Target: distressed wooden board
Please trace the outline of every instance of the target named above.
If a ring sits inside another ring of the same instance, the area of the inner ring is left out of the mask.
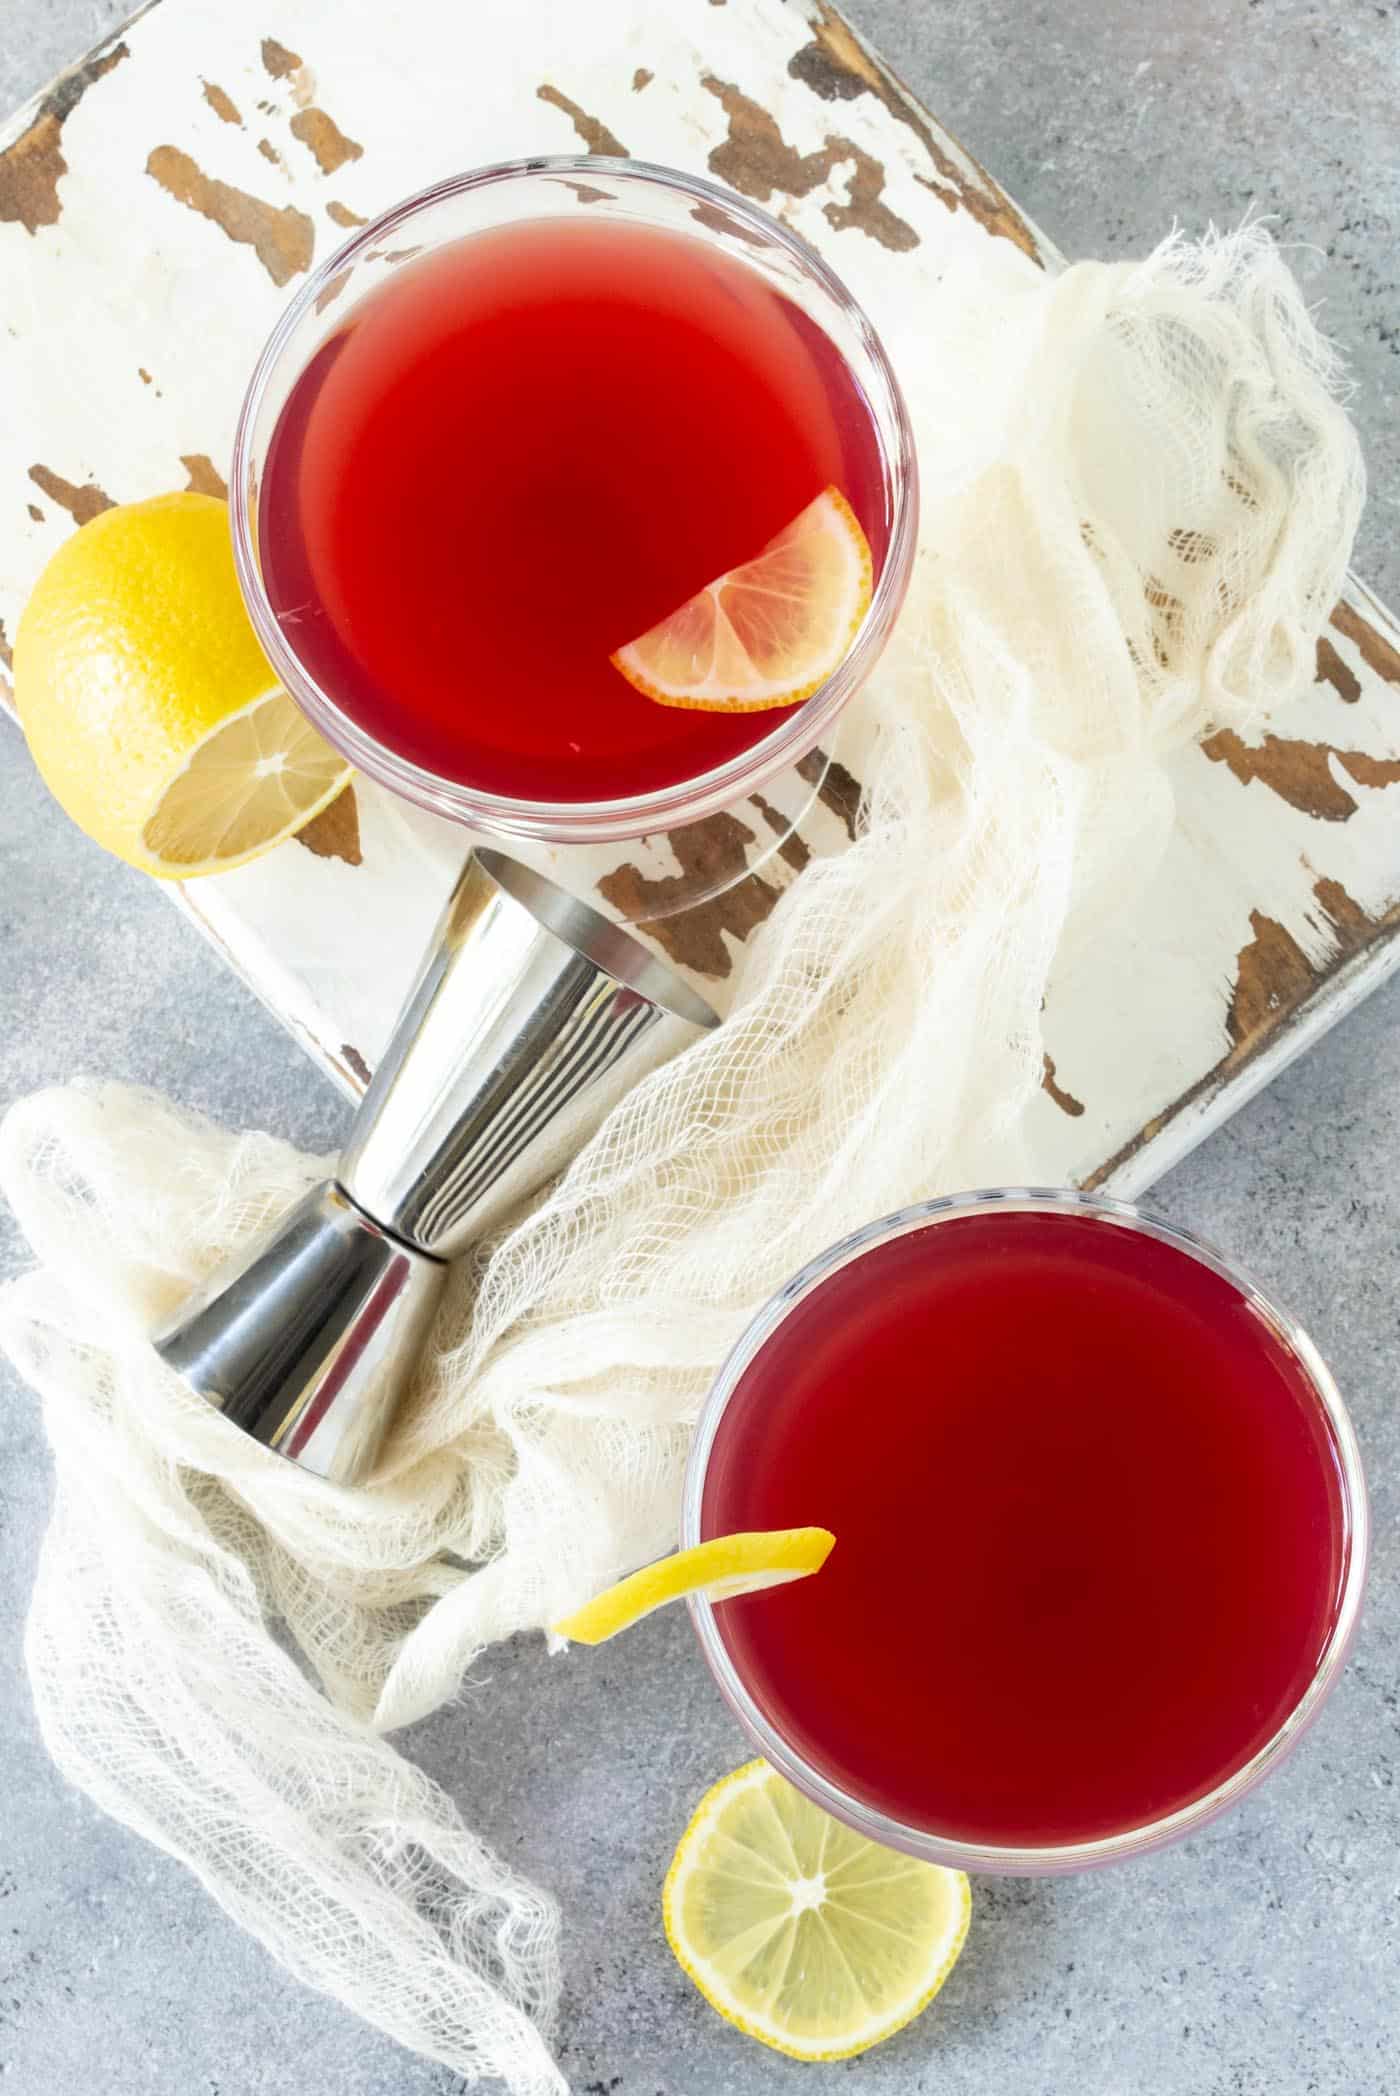
[[[182,484],[220,490],[242,386],[275,314],[303,274],[355,225],[398,196],[465,165],[537,151],[623,152],[715,175],[777,212],[825,253],[874,316],[896,359],[953,264],[1011,276],[1061,264],[1049,243],[822,0],[480,0],[469,10],[403,0],[392,10],[342,9],[332,0],[260,0],[256,11],[186,0],[150,7],[0,133],[0,667],[28,586],[63,533],[107,504]],[[1253,746],[1223,735],[1175,760],[1179,818],[1165,865],[1130,915],[1057,975],[1044,1018],[1051,1053],[1032,1137],[1043,1176],[1136,1188],[1155,1176],[1399,962],[1400,636],[1386,613],[1356,584],[1319,651],[1318,680]],[[302,838],[251,868],[191,887],[179,899],[247,980],[352,1090],[364,1083],[467,837],[362,782]],[[792,777],[768,797],[800,817],[800,841],[776,855],[765,808],[754,802],[687,833],[620,848],[585,872],[611,908],[630,917],[665,911],[647,932],[722,1006],[740,946],[809,852],[841,848],[857,797],[865,729],[857,701],[821,781]],[[674,909],[687,881],[750,867],[749,876],[704,908]],[[582,862],[536,853],[577,886]]]

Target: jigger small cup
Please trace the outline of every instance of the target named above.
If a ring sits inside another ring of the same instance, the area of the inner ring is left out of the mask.
[[[440,1302],[449,1264],[569,1162],[634,1084],[720,1022],[707,1003],[634,937],[542,876],[492,848],[476,850],[451,895],[333,1176],[311,1190],[264,1240],[217,1271],[153,1340],[160,1357],[224,1415],[266,1447],[333,1482],[355,1485],[370,1474]]]

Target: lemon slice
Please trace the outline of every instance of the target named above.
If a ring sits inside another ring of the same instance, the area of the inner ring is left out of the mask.
[[[84,832],[126,861],[162,878],[188,878],[241,865],[299,829],[332,801],[350,779],[350,766],[316,732],[277,683],[251,627],[238,590],[225,505],[214,498],[186,492],[109,509],[64,542],[44,569],[21,618],[14,650],[15,700],[31,751],[50,790]]]
[[[166,787],[142,829],[142,843],[164,872],[188,876],[241,864],[300,828],[344,787],[349,769],[284,692],[275,688],[237,713],[197,744],[184,767]]]
[[[709,1790],[679,1844],[665,1884],[663,1908],[667,1938],[680,1965],[714,2009],[745,2033],[794,2058],[831,2061],[862,2052],[896,2032],[927,2006],[947,1978],[964,1944],[972,1908],[966,1874],[905,1857],[852,1832],[805,1799],[768,1764],[756,1759]]]
[[[609,658],[630,684],[646,696],[668,706],[732,712],[793,706],[813,694],[843,661],[872,600],[873,561],[865,534],[845,497],[833,486],[826,489],[751,560],[719,577],[651,629]]]
[[[805,1577],[820,1569],[835,1541],[831,1532],[818,1526],[783,1530],[733,1533],[666,1557],[613,1585],[576,1612],[551,1626],[554,1635],[592,1646],[610,1639],[659,1607],[692,1594],[703,1593],[713,1602]]]

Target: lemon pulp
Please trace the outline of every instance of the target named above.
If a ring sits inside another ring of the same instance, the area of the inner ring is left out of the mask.
[[[967,1875],[891,1851],[853,1832],[807,1800],[761,1759],[737,1770],[708,1791],[679,1844],[665,1884],[663,1911],[668,1942],[685,1971],[718,2014],[759,2041],[798,2059],[835,2060],[864,2051],[909,2023],[937,1994],[962,1951],[972,1910]]]

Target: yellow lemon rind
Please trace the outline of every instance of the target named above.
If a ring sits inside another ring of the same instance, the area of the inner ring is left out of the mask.
[[[663,1925],[673,1956],[706,2002],[723,2020],[747,2036],[788,2057],[805,2062],[833,2062],[857,2056],[897,2034],[922,2013],[942,1989],[965,1945],[971,1918],[971,1889],[966,1873],[949,1869],[946,1876],[957,1885],[959,1914],[955,1928],[940,1946],[943,1954],[920,1992],[883,2020],[865,2027],[851,2041],[829,2046],[796,2043],[780,2026],[757,2019],[725,1996],[724,1990],[686,1947],[678,1919],[678,1892],[701,1856],[709,1826],[718,1820],[725,1795],[740,1786],[785,1780],[762,1758],[746,1763],[712,1786],[701,1800],[677,1846],[663,1889]]]
[[[872,551],[853,508],[838,488],[829,485],[803,516],[821,507],[827,526],[846,549],[851,611],[842,628],[829,640],[817,659],[801,666],[805,674],[776,680],[760,679],[742,689],[689,687],[659,684],[644,665],[648,644],[685,612],[685,607],[609,657],[611,663],[636,691],[655,703],[678,709],[734,713],[787,709],[806,701],[827,682],[847,655],[871,606],[874,579]],[[742,575],[761,566],[771,546],[750,561],[718,578],[688,602],[693,605],[708,595],[718,603],[721,592]]]
[[[294,707],[258,642],[239,593],[225,502],[185,490],[107,509],[61,543],[37,579],[15,633],[14,700],[35,764],[59,804],[83,831],[115,856],[158,879],[187,879],[244,865],[304,827],[344,789],[352,770]],[[239,736],[238,725],[263,711],[266,723]],[[210,748],[220,736],[231,736],[227,749]]]
[[[610,1587],[576,1611],[550,1626],[553,1635],[592,1646],[606,1641],[664,1605],[700,1592],[716,1601],[807,1576],[819,1570],[836,1540],[830,1531],[816,1526],[782,1530],[743,1532],[718,1537],[650,1564]]]
[[[225,855],[215,853],[196,860],[171,860],[151,850],[145,840],[173,789],[197,767],[201,750],[231,727],[283,695],[281,686],[273,685],[209,729],[191,749],[179,771],[162,784],[136,830],[141,843],[129,852],[116,843],[107,846],[129,863],[159,880],[187,880],[235,870],[252,862],[299,833],[338,798],[355,775],[349,761],[342,761],[323,791],[297,810],[291,820],[260,837],[244,851]]]

